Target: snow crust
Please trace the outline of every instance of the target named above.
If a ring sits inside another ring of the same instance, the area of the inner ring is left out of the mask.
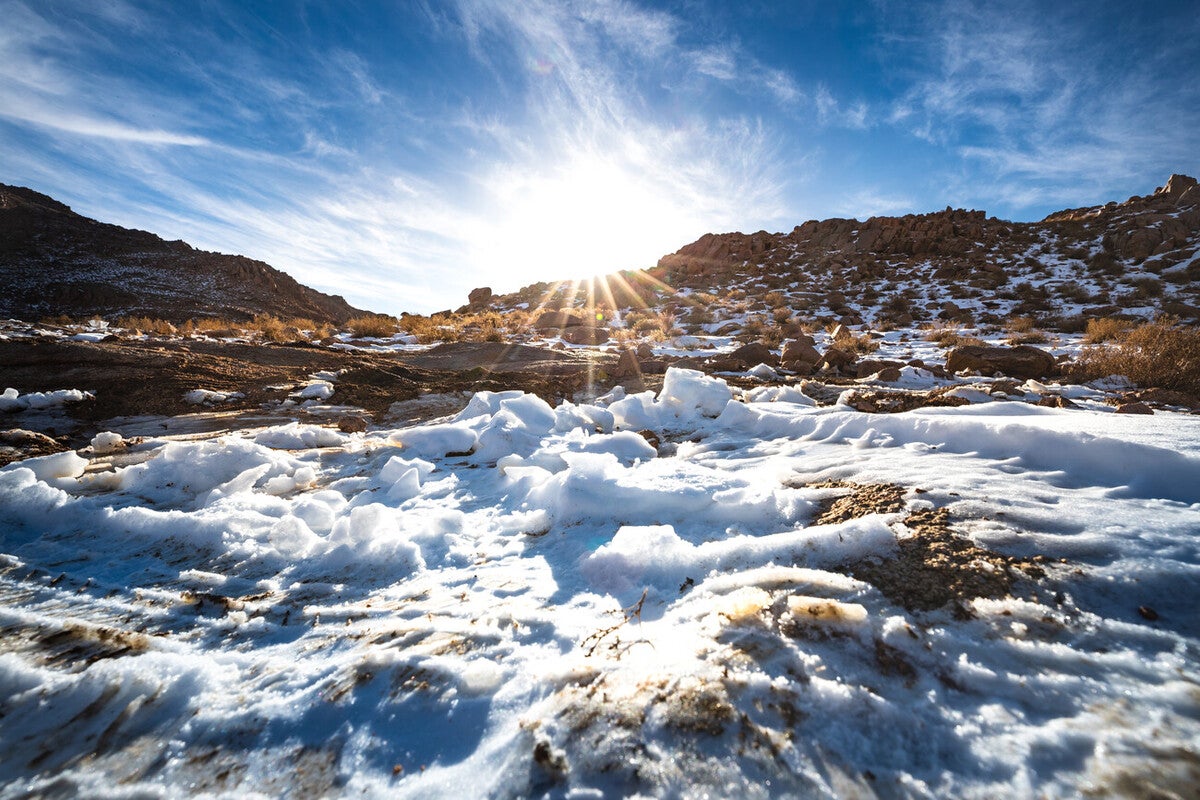
[[[83,401],[93,397],[92,393],[74,389],[67,389],[48,392],[35,392],[22,395],[16,389],[6,388],[0,396],[0,413],[13,413],[28,410],[41,410]]]
[[[992,402],[882,416],[816,405],[796,387],[759,388],[740,396],[720,379],[672,368],[662,390],[558,407],[519,392],[480,392],[454,417],[398,430],[353,434],[297,423],[203,440],[125,440],[114,432],[93,439],[93,457],[123,449],[103,470],[71,451],[0,468],[0,704],[0,778],[3,794],[333,794],[358,797],[843,796],[925,797],[1072,796],[1138,786],[1188,792],[1200,743],[1200,418],[1167,412],[1143,417]],[[911,611],[854,575],[853,564],[892,559],[910,534],[900,522],[908,512],[946,507],[957,532],[983,547],[1017,557],[1043,556],[1047,577],[1018,584],[1012,597],[976,599],[960,610]],[[830,480],[901,484],[906,511],[815,525]],[[925,382],[933,377],[906,368],[902,381]]]

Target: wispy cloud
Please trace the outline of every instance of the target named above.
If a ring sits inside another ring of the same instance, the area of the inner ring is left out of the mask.
[[[1190,16],[1191,34],[1169,28],[1180,20],[1155,8],[1136,9],[1100,3],[1084,25],[1074,11],[1024,3],[1000,5],[974,2],[948,2],[924,8],[913,34],[928,44],[915,50],[923,58],[910,88],[893,103],[890,121],[913,135],[959,154],[967,169],[946,171],[952,192],[960,197],[1027,208],[1056,204],[1083,204],[1111,196],[1117,187],[1175,170],[1197,168],[1195,131],[1200,130],[1200,85],[1193,81],[1174,82],[1169,76],[1172,64],[1195,64],[1200,51],[1196,38],[1200,23]],[[1157,46],[1141,42],[1137,52],[1157,52],[1157,57],[1139,60],[1125,58],[1112,45],[1107,27],[1127,24],[1130,13],[1141,17],[1123,36],[1159,36]]]

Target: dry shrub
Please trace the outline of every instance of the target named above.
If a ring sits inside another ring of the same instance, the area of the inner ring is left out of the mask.
[[[1009,331],[1013,333],[1027,333],[1033,331],[1035,327],[1035,320],[1031,317],[1014,316],[1009,318],[1006,322],[1006,326]]]
[[[393,336],[399,328],[398,320],[393,316],[378,314],[368,314],[352,318],[346,323],[346,328],[354,337],[361,338],[365,337],[386,338]]]
[[[964,334],[960,326],[956,324],[937,325],[928,330],[924,337],[928,341],[936,343],[939,347],[948,348],[971,345],[980,345],[985,343],[978,338]]]
[[[1104,318],[1093,318],[1088,320],[1084,340],[1087,344],[1096,344],[1104,342],[1117,340],[1134,327],[1130,321],[1109,317]]]
[[[1200,396],[1200,328],[1193,326],[1181,326],[1175,318],[1162,317],[1157,320],[1122,332],[1113,342],[1085,347],[1074,368],[1076,375],[1086,380],[1122,374],[1139,386],[1165,388]]]
[[[65,327],[75,324],[75,321],[69,316],[65,314],[43,317],[39,320],[39,324],[49,326],[56,326]]]
[[[294,331],[288,328],[283,321],[272,315],[260,314],[254,317],[246,327],[259,332],[265,340],[273,342],[282,342],[291,341],[295,339]]]
[[[117,327],[128,330],[136,330],[146,334],[169,336],[177,333],[176,327],[168,321],[160,319],[141,316],[128,316],[120,318],[117,322]]]
[[[1048,338],[1046,334],[1035,328],[1035,320],[1030,317],[1019,316],[1009,318],[1004,325],[1010,333],[1008,340],[1009,345],[1038,344],[1047,342]]]

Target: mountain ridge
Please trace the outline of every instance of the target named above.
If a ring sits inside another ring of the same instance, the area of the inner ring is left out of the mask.
[[[220,317],[242,322],[260,314],[308,318],[318,322],[340,323],[363,313],[339,296],[326,294],[303,285],[287,274],[259,260],[196,249],[182,240],[168,241],[150,232],[122,227],[81,216],[64,203],[27,187],[0,184],[0,279],[7,288],[0,300],[0,316],[29,319],[50,315],[85,316],[149,316],[177,322],[195,318]]]
[[[1028,315],[1049,321],[1110,314],[1149,318],[1166,313],[1188,321],[1200,321],[1200,187],[1193,177],[1175,174],[1152,194],[1092,207],[1059,211],[1038,222],[1012,222],[988,216],[985,211],[956,209],[892,217],[811,219],[786,232],[710,233],[661,258],[648,276],[678,291],[739,293],[760,299],[770,293],[781,295],[787,308],[849,324],[908,324],[940,320],[997,323],[1011,315]]]

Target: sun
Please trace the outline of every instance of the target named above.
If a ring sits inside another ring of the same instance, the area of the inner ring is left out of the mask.
[[[561,280],[653,266],[661,256],[678,248],[697,228],[697,220],[689,213],[687,199],[674,193],[673,188],[619,160],[581,153],[556,167],[533,172],[508,171],[497,180],[497,200],[488,232],[476,242],[473,255],[474,267],[494,276],[492,283],[513,288],[541,280]]]

